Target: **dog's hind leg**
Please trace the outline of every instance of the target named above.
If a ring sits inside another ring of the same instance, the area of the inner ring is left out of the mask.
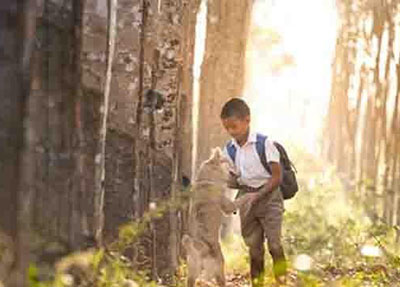
[[[214,263],[212,264],[210,264],[214,266],[213,272],[215,280],[219,287],[224,287],[226,286],[225,273],[225,264],[223,255],[220,247],[219,245],[217,249],[216,247],[216,255],[214,259],[213,258]]]
[[[224,260],[222,256],[218,261],[220,261],[219,266],[218,266],[215,274],[215,278],[218,285],[218,286],[223,287],[227,286],[226,285],[225,273]]]
[[[216,275],[216,280],[218,284],[220,287],[224,287],[226,286],[225,271],[225,262],[222,251],[220,245],[218,249],[218,253],[217,260],[219,261],[219,265],[218,271],[219,271]]]
[[[201,270],[201,259],[200,257],[193,254],[189,255],[188,258],[187,262],[188,268],[188,272],[187,287],[194,287],[195,285],[196,279],[200,276]]]
[[[195,287],[195,283],[197,278],[199,277],[200,273],[199,263],[197,262],[188,262],[188,272],[187,287]]]
[[[192,277],[191,278],[190,274],[187,280],[187,287],[195,287],[196,278]]]
[[[183,245],[186,250],[187,254],[188,277],[187,282],[187,287],[194,287],[196,280],[200,275],[202,269],[202,265],[201,250],[202,249],[206,248],[205,244],[197,240],[195,240],[191,237],[187,235],[184,235],[183,240]]]
[[[225,274],[224,276],[223,270],[221,275],[221,273],[216,275],[216,278],[215,278],[218,285],[218,286],[223,287],[227,286],[226,285]]]

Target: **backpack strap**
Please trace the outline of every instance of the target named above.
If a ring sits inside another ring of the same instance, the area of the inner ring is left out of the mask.
[[[236,152],[236,148],[232,141],[229,141],[226,146],[227,150],[229,156],[235,165]]]
[[[270,167],[268,164],[265,151],[265,142],[267,138],[268,137],[258,133],[257,132],[256,143],[256,150],[259,156],[261,162],[265,169],[271,174],[272,174],[272,172]]]
[[[256,149],[257,153],[264,168],[271,174],[272,174],[271,168],[268,164],[265,151],[265,142],[267,138],[268,137],[258,133],[257,132],[256,141]],[[235,165],[236,151],[237,153],[237,151],[235,146],[232,141],[229,141],[226,146],[227,150],[229,156]]]

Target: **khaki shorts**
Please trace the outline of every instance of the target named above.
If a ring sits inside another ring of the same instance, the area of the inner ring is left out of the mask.
[[[250,247],[261,248],[260,244],[263,245],[265,238],[267,238],[268,246],[270,250],[274,248],[281,248],[281,237],[282,221],[284,209],[283,199],[281,191],[278,188],[260,200],[254,206],[245,206],[240,210],[241,228],[242,235],[246,244]]]

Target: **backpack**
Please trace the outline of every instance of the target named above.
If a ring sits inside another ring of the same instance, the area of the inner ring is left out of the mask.
[[[293,197],[298,190],[298,186],[296,176],[295,174],[297,171],[293,164],[290,160],[286,151],[283,146],[276,142],[273,142],[275,146],[278,150],[280,155],[280,161],[282,176],[280,185],[280,189],[283,195],[283,199],[289,199]],[[270,166],[268,164],[265,151],[265,142],[267,138],[266,136],[257,133],[256,144],[256,150],[260,158],[260,160],[265,169],[271,174],[272,174]],[[228,154],[235,164],[236,151],[236,147],[231,140],[226,146]]]

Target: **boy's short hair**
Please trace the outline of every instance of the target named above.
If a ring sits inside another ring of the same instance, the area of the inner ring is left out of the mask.
[[[223,119],[230,117],[236,117],[242,119],[246,117],[246,116],[250,116],[250,109],[246,102],[243,100],[239,98],[232,98],[226,102],[222,108],[220,117]]]

